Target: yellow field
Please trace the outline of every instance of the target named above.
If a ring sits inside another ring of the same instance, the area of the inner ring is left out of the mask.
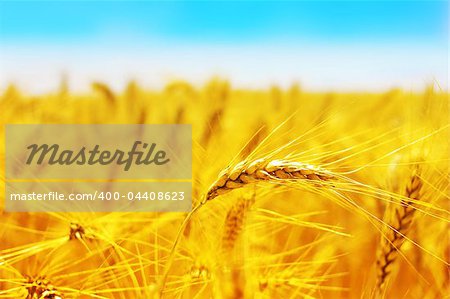
[[[296,86],[284,90],[274,87],[263,90],[234,90],[226,81],[215,79],[200,89],[183,82],[173,82],[160,92],[146,90],[131,82],[124,92],[114,93],[105,84],[95,83],[91,94],[75,95],[64,88],[47,96],[28,96],[11,86],[0,99],[0,117],[3,124],[18,123],[105,124],[112,123],[184,123],[193,125],[193,213],[8,213],[1,209],[0,228],[0,298],[48,299],[65,298],[392,298],[447,298],[449,293],[449,150],[448,145],[449,127],[448,94],[431,87],[422,93],[394,90],[380,94],[338,94],[309,93]],[[4,204],[4,182],[0,195]],[[2,142],[0,153],[4,158],[4,146]]]

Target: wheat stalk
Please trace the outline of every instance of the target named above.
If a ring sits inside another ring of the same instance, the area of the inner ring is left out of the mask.
[[[402,200],[400,206],[397,206],[393,212],[394,216],[384,237],[381,241],[380,248],[376,264],[377,268],[377,273],[376,296],[380,298],[385,291],[387,281],[390,275],[392,266],[397,258],[398,253],[405,240],[405,236],[410,229],[415,211],[413,201],[419,200],[422,187],[422,181],[420,178],[418,169],[415,168],[405,189],[405,196],[409,199]]]

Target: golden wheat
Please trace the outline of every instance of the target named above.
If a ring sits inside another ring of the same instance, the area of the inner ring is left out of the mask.
[[[209,189],[203,202],[211,200],[218,196],[229,192],[235,189],[241,188],[248,184],[260,182],[264,181],[269,182],[292,181],[305,180],[326,182],[336,177],[329,172],[312,165],[286,160],[277,160],[259,159],[251,162],[243,161],[231,169],[226,169],[220,174],[218,178]]]
[[[378,297],[382,296],[384,291],[399,251],[405,241],[405,237],[410,229],[416,209],[414,206],[414,201],[420,200],[420,195],[423,184],[420,177],[419,168],[415,167],[413,171],[410,179],[405,189],[405,197],[409,199],[401,200],[401,205],[394,208],[393,213],[392,222],[388,223],[390,227],[388,229],[380,245],[380,250],[376,264],[377,266],[377,278],[376,293]]]
[[[12,85],[5,90],[0,100],[0,117],[3,124],[26,123],[192,123],[193,159],[193,213],[184,213],[9,213],[4,211],[5,177],[0,173],[0,275],[0,298],[17,299],[96,298],[172,298],[366,298],[375,290],[389,298],[443,298],[448,292],[448,246],[447,242],[449,185],[448,166],[448,94],[434,87],[419,94],[395,90],[378,93],[312,93],[295,85],[288,89],[277,87],[265,90],[232,89],[228,82],[216,79],[201,88],[181,81],[171,83],[162,91],[144,89],[132,81],[122,93],[102,83],[93,84],[91,93],[79,95],[68,91],[67,82],[62,82],[60,90],[48,95],[30,96]],[[419,172],[403,172],[402,157],[422,156]],[[360,275],[369,269],[378,257],[378,275]],[[392,185],[386,182],[386,173],[397,175]],[[386,238],[380,241],[376,230],[380,224]],[[409,265],[400,262],[399,254],[412,261]],[[378,219],[384,211],[395,219]],[[394,276],[393,265],[399,266],[400,275]],[[0,148],[0,156],[5,157],[5,143]],[[411,234],[413,217],[418,229]],[[409,180],[407,189],[399,189],[403,182]],[[0,166],[4,171],[5,161],[0,158]],[[5,135],[5,126],[0,126],[1,135]],[[221,172],[227,162],[230,166]]]
[[[234,248],[236,240],[237,240],[243,228],[246,215],[248,211],[255,202],[255,197],[251,198],[253,199],[239,198],[237,202],[231,207],[226,216],[224,224],[224,232],[222,238],[222,249],[226,252],[230,252]]]
[[[64,299],[64,296],[53,286],[49,280],[44,277],[39,277],[35,279],[29,277],[26,284],[26,288],[28,292],[26,299]]]

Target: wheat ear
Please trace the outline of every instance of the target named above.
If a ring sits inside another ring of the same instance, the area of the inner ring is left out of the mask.
[[[93,83],[92,84],[92,88],[97,91],[104,96],[104,97],[111,106],[114,106],[116,103],[116,97],[114,93],[106,84],[99,82],[95,82]]]
[[[279,160],[260,159],[252,161],[244,161],[238,164],[233,169],[227,168],[219,175],[219,179],[214,182],[202,200],[185,218],[177,234],[169,255],[160,284],[160,296],[165,286],[166,280],[174,258],[175,252],[179,243],[180,238],[192,217],[204,204],[220,195],[249,184],[263,181],[270,182],[288,182],[301,180],[320,181],[324,182],[335,178],[331,173],[312,165],[303,163],[286,160]]]
[[[401,205],[396,207],[394,211],[394,216],[391,223],[389,223],[390,227],[381,241],[379,254],[376,262],[377,268],[377,278],[376,293],[379,298],[385,290],[386,284],[391,271],[391,268],[398,256],[398,252],[405,240],[405,236],[410,228],[415,211],[413,201],[419,200],[422,187],[422,183],[417,168],[415,168],[405,189],[405,196],[409,199],[402,200]]]
[[[64,297],[48,280],[43,277],[39,277],[36,279],[29,277],[27,281],[26,288],[28,292],[26,299],[63,299]]]
[[[255,202],[254,196],[252,199],[239,198],[237,202],[231,207],[226,216],[225,220],[223,237],[222,238],[222,247],[225,252],[229,252],[233,249],[238,238],[243,228],[245,219],[248,211]]]
[[[313,165],[285,160],[274,160],[260,159],[250,162],[244,161],[238,164],[233,169],[226,169],[212,185],[202,203],[203,204],[213,199],[218,196],[249,184],[264,181],[280,182],[280,180],[285,181],[311,180],[318,181],[327,181],[334,178],[332,174]]]

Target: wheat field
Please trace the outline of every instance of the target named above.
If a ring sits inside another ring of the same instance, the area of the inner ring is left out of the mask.
[[[295,84],[285,89],[274,86],[258,90],[236,89],[226,80],[215,78],[199,88],[183,81],[171,82],[162,91],[149,90],[132,81],[122,92],[113,91],[105,84],[95,81],[89,94],[79,94],[69,91],[64,84],[52,94],[33,96],[11,85],[0,98],[1,133],[4,137],[5,124],[151,124],[170,123],[193,124],[193,212],[135,213],[11,213],[4,211],[5,181],[5,144],[1,143],[0,262],[0,298],[42,299],[81,298],[326,298],[449,298],[449,128],[448,93],[433,86],[420,93],[394,89],[383,93],[312,93]]]

